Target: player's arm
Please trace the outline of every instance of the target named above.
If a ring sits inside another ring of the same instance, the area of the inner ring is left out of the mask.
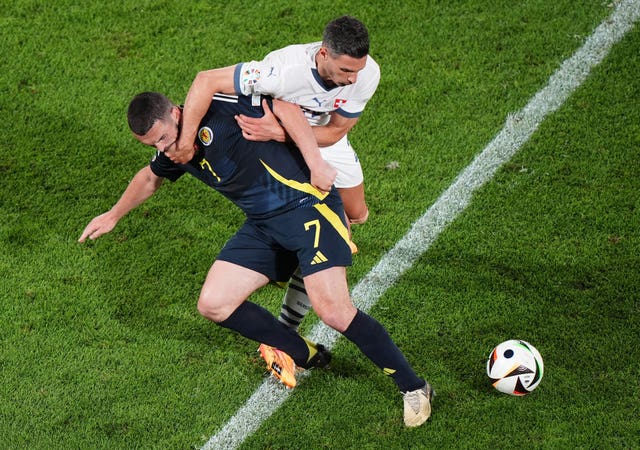
[[[256,141],[262,141],[275,140],[281,142],[291,139],[295,141],[286,128],[286,130],[278,123],[277,119],[267,113],[263,117],[257,118],[250,117],[243,115],[238,115],[236,119],[243,132],[244,137],[249,140]],[[333,111],[330,116],[330,120],[328,124],[323,126],[313,126],[312,130],[317,142],[318,146],[325,147],[335,144],[352,129],[359,117],[349,118],[343,116]]]
[[[172,155],[172,160],[177,163],[186,163],[192,159],[194,152],[194,143],[196,139],[199,124],[206,113],[211,103],[213,96],[217,93],[234,94],[234,77],[235,65],[222,68],[202,71],[197,74],[187,94],[182,115],[182,127],[176,148],[175,155]]]
[[[329,191],[331,188],[337,174],[336,170],[323,159],[312,131],[312,128],[307,121],[298,105],[283,101],[274,99],[273,102],[273,114],[275,118],[279,119],[293,141],[295,142],[303,156],[307,165],[311,172],[311,183],[317,188],[323,191]],[[270,114],[269,108],[266,100],[263,100],[263,108],[266,114]]]
[[[164,178],[156,176],[152,171],[149,165],[139,171],[131,181],[118,201],[113,206],[110,210],[92,219],[86,227],[80,237],[78,241],[83,243],[87,238],[94,240],[102,235],[112,231],[120,219],[133,209],[140,205],[154,194],[162,184]]]
[[[313,127],[313,131],[317,142],[320,147],[326,147],[334,144],[344,137],[353,127],[358,121],[359,117],[349,118],[345,117],[334,111],[330,113],[330,120],[326,125]]]
[[[265,142],[271,140],[279,142],[286,142],[288,139],[293,140],[288,134],[278,117],[271,112],[268,107],[264,107],[264,116],[257,118],[247,116],[243,114],[236,115],[235,118],[242,131],[244,138],[251,141],[256,141]],[[263,100],[263,106],[265,105]],[[275,106],[275,98],[274,103]]]

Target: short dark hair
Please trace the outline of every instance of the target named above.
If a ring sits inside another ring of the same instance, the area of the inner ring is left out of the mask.
[[[157,120],[166,119],[169,115],[171,110],[174,105],[165,95],[155,92],[144,92],[135,96],[131,101],[128,108],[127,116],[129,126],[132,132],[139,136],[145,136]]]
[[[346,55],[357,59],[367,56],[369,52],[369,37],[367,29],[364,24],[354,17],[348,16],[343,16],[328,23],[325,28],[323,34],[323,45],[327,47],[334,56]]]

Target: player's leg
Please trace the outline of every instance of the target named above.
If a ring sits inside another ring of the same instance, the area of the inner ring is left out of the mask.
[[[345,135],[340,141],[328,147],[324,147],[320,149],[324,159],[332,165],[338,171],[335,183],[342,201],[348,224],[361,224],[367,220],[369,213],[365,198],[364,180],[361,164],[347,137]],[[289,283],[281,305],[280,322],[297,329],[311,307],[304,285],[298,270]],[[353,254],[358,250],[355,244],[351,243]]]
[[[319,148],[324,159],[336,169],[337,173],[334,185],[338,190],[343,203],[345,212],[349,223],[356,224],[364,223],[367,219],[369,213],[365,198],[364,181],[364,176],[361,164],[357,155],[350,143],[346,134],[342,139],[330,146]]]
[[[298,267],[292,276],[289,282],[284,296],[280,314],[278,320],[285,325],[297,331],[302,320],[310,310],[311,304],[306,292],[302,277]]]
[[[278,320],[285,325],[297,331],[300,324],[306,315],[311,309],[311,303],[307,293],[301,273],[299,268],[297,268],[289,282],[284,296],[280,314]],[[352,253],[356,254],[357,248],[353,242],[349,242]]]
[[[305,281],[314,309],[322,321],[329,326],[342,334],[357,345],[363,353],[387,374],[393,377],[401,391],[405,392],[424,386],[424,381],[417,376],[401,352],[394,343],[382,325],[375,319],[355,307],[351,301],[349,296],[344,267],[333,267],[304,277]]]
[[[238,265],[222,260],[216,260],[210,269],[201,290],[198,302],[198,310],[202,316],[217,324],[225,320],[254,292],[267,284],[269,280],[265,275]]]
[[[350,224],[362,224],[368,219],[369,211],[365,199],[364,183],[360,183],[359,185],[351,187],[346,187],[338,188],[338,191],[343,202],[345,212]]]
[[[282,382],[289,387],[295,387],[295,361],[306,362],[310,357],[311,350],[308,343],[293,330],[280,324],[268,310],[246,299],[252,292],[266,284],[269,280],[265,275],[232,263],[218,260],[212,266],[207,276],[198,301],[198,310],[206,318],[223,327],[231,329],[245,337],[260,342],[266,342],[270,347],[282,349],[269,355],[269,370],[275,370]]]
[[[430,403],[433,392],[428,383],[417,375],[385,329],[377,320],[355,307],[349,297],[345,267],[333,267],[309,275],[304,278],[314,309],[323,322],[341,333],[358,347],[383,373],[392,377],[405,398],[405,422],[407,426],[416,426],[422,424],[430,417],[431,411]]]
[[[277,231],[288,230],[290,222],[286,217],[279,220],[277,217],[258,222],[249,219],[226,244],[219,254],[205,281],[199,301],[199,309],[205,317],[215,321],[220,325],[234,330],[246,337],[266,344],[272,348],[268,351],[261,346],[260,352],[267,363],[268,369],[289,387],[295,386],[295,366],[310,367],[324,367],[330,362],[330,352],[325,352],[323,347],[303,338],[294,330],[281,324],[269,311],[251,302],[245,300],[250,294],[270,281],[279,283],[290,278],[298,263],[297,254],[280,246],[271,233],[262,231],[271,226]]]
[[[324,323],[342,334],[346,330],[357,314],[357,309],[350,300],[346,278],[346,268],[341,266],[334,266],[311,274],[303,277],[315,312]]]

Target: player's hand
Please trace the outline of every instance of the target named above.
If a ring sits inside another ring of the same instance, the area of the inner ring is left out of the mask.
[[[165,155],[175,163],[178,164],[185,164],[189,162],[194,157],[197,147],[194,142],[195,138],[188,137],[181,134],[174,147],[165,151]]]
[[[88,237],[90,240],[94,240],[102,235],[112,231],[118,221],[110,212],[106,212],[92,219],[83,232],[77,242],[83,243]]]
[[[264,116],[260,118],[255,118],[240,114],[235,117],[238,124],[242,130],[245,139],[253,141],[265,141],[274,140],[280,142],[285,142],[286,136],[285,132],[278,120],[269,107],[267,101],[263,99],[262,104],[264,111]]]
[[[337,170],[321,158],[312,168],[310,166],[311,174],[311,184],[321,191],[326,192],[330,191],[337,175]]]

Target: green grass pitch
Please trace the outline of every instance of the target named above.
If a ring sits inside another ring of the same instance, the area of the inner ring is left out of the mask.
[[[325,22],[348,13],[366,22],[371,35],[371,53],[381,66],[383,80],[350,138],[362,161],[371,217],[353,233],[360,250],[347,274],[355,286],[500,131],[510,113],[520,110],[612,11],[618,1],[531,0],[523,1],[294,2],[125,0],[121,2],[0,0],[0,112],[3,118],[0,173],[0,449],[184,449],[201,447],[233,416],[267,376],[254,344],[204,320],[195,309],[200,286],[219,249],[242,221],[242,215],[219,195],[192,179],[164,186],[156,196],[122,220],[111,234],[83,246],[76,241],[87,222],[113,204],[137,170],[152,156],[128,134],[125,113],[130,98],[140,91],[159,90],[181,103],[197,71],[262,57],[270,50],[292,43],[319,40]],[[242,449],[637,448],[640,444],[640,275],[640,27],[636,24],[559,110],[548,116],[528,142],[475,194],[471,203],[370,310],[386,327],[417,370],[437,388],[433,417],[425,426],[409,430],[402,425],[402,400],[394,385],[344,339],[337,341],[331,370],[313,372],[269,419],[243,441]],[[485,373],[485,360],[495,344],[514,337],[532,342],[543,355],[546,375],[530,396],[515,398],[494,391]],[[277,314],[282,291],[269,286],[251,298]],[[302,330],[308,332],[318,320],[310,314]]]

